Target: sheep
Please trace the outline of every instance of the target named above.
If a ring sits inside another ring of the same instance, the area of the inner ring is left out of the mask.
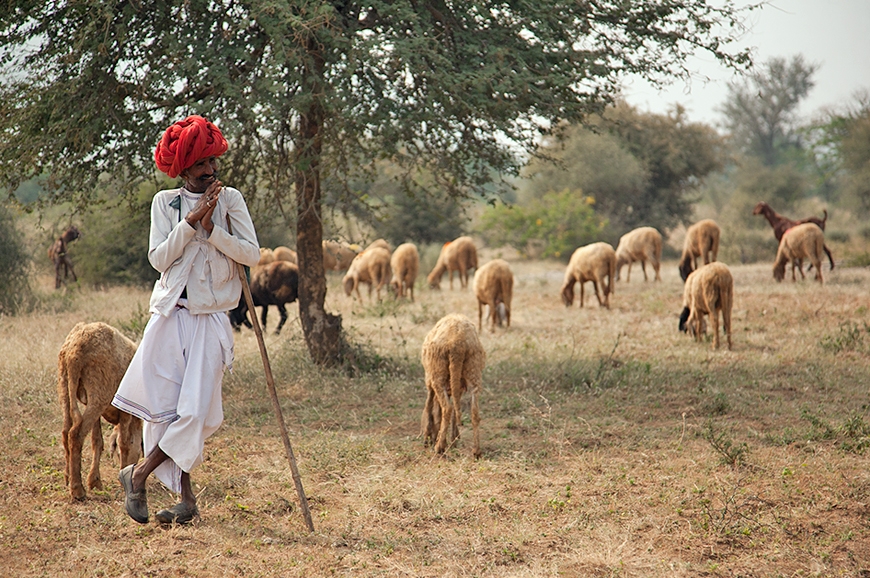
[[[63,416],[62,440],[65,462],[64,478],[72,499],[81,500],[87,495],[81,479],[81,456],[85,436],[90,434],[93,457],[87,480],[89,489],[101,489],[100,460],[104,446],[100,416],[116,427],[113,436],[119,450],[121,468],[140,460],[142,449],[142,424],[141,420],[112,406],[111,402],[135,352],[136,345],[114,328],[104,323],[90,323],[78,323],[67,336],[58,354],[57,393]],[[86,405],[82,412],[78,403]]]
[[[260,258],[258,262],[258,266],[262,266],[266,265],[275,261],[275,256],[273,250],[265,247],[260,247],[259,251],[260,253]]]
[[[823,210],[825,216],[821,219],[814,216],[799,220],[792,220],[777,213],[765,202],[762,201],[757,204],[753,210],[753,215],[757,215],[762,214],[767,219],[774,231],[775,238],[780,242],[783,236],[788,229],[797,225],[808,223],[814,223],[823,231],[825,230],[826,222],[828,215],[827,210]],[[834,261],[831,253],[827,246],[822,247],[829,260],[832,271],[834,268]]]
[[[694,224],[687,229],[682,255],[679,264],[679,269],[681,277],[684,282],[692,271],[698,268],[698,257],[703,257],[703,265],[716,261],[718,253],[720,234],[720,227],[712,219],[706,219]]]
[[[629,232],[621,237],[616,250],[616,280],[619,280],[622,267],[628,264],[626,282],[630,282],[630,273],[632,262],[640,261],[645,281],[648,279],[645,267],[647,260],[651,263],[655,272],[655,281],[660,281],[660,266],[662,250],[662,236],[659,231],[652,227],[640,227]]]
[[[390,284],[394,290],[398,298],[403,298],[406,291],[409,295],[412,302],[414,301],[414,284],[419,271],[419,254],[416,246],[412,243],[405,243],[398,246],[391,256],[390,263],[392,274],[392,278]]]
[[[492,323],[490,331],[495,332],[496,324],[502,326],[503,316],[507,327],[510,327],[511,306],[513,285],[513,275],[508,263],[502,259],[495,259],[483,265],[475,272],[472,283],[474,292],[478,302],[479,316],[478,330],[482,332],[482,321],[483,309],[485,305],[489,306]]]
[[[440,280],[446,270],[449,275],[451,291],[453,287],[453,272],[457,270],[460,281],[461,288],[466,288],[468,283],[468,269],[477,269],[478,263],[477,250],[471,237],[463,236],[443,245],[436,265],[427,277],[430,287],[434,289],[440,289]]]
[[[719,349],[719,312],[722,312],[723,331],[727,339],[728,350],[732,350],[731,327],[731,314],[733,303],[733,278],[728,266],[717,261],[703,266],[690,273],[684,286],[683,307],[679,322],[680,331],[691,332],[699,342],[705,326],[704,316],[710,314],[713,333],[713,349]]]
[[[480,457],[479,427],[480,423],[479,398],[482,388],[482,373],[485,365],[486,355],[472,322],[465,316],[458,314],[449,314],[438,321],[426,337],[422,346],[421,362],[424,368],[427,396],[421,418],[421,434],[425,445],[433,444],[436,453],[441,454],[459,438],[459,426],[461,422],[461,395],[468,390],[471,396],[471,418],[473,429],[473,454],[475,458]]]
[[[70,226],[60,237],[55,240],[48,250],[48,256],[55,268],[56,278],[56,282],[55,289],[59,289],[62,283],[61,270],[63,270],[63,279],[66,279],[71,273],[73,282],[77,282],[77,277],[74,271],[72,263],[67,253],[70,243],[81,237],[80,231],[74,226]]]
[[[392,249],[389,243],[385,239],[380,238],[372,242],[366,249],[370,249],[378,247],[385,249],[392,254]]]
[[[580,282],[580,307],[584,306],[584,284],[588,281],[592,282],[600,306],[610,308],[609,295],[614,292],[613,284],[616,272],[616,253],[610,244],[603,242],[597,242],[577,249],[572,255],[566,270],[563,285],[561,289],[562,300],[566,307],[570,307],[574,300],[574,284]],[[602,301],[599,291],[600,284],[604,295],[604,301]],[[609,282],[605,285],[604,280],[606,276]]]
[[[351,296],[354,291],[360,300],[359,283],[366,283],[370,287],[368,292],[370,300],[373,288],[377,290],[377,299],[381,300],[381,288],[387,284],[391,278],[390,261],[390,254],[387,250],[380,247],[377,247],[360,252],[353,260],[342,282],[346,296]]]
[[[288,317],[285,305],[294,302],[298,298],[299,275],[298,268],[296,264],[281,260],[278,260],[263,266],[255,266],[251,271],[250,289],[254,306],[262,306],[261,325],[264,330],[267,323],[267,314],[269,305],[277,305],[279,312],[280,320],[274,334],[279,334]],[[238,306],[229,312],[230,321],[235,330],[239,331],[242,324],[249,328],[253,327],[247,317],[248,305],[243,294]]]
[[[298,259],[296,251],[294,251],[285,246],[277,246],[273,251],[273,253],[275,260],[281,260],[292,263],[298,265]]]
[[[359,252],[357,249],[347,243],[324,240],[322,242],[323,250],[324,270],[344,271],[348,269],[352,261]]]
[[[804,258],[809,258],[816,271],[815,279],[823,284],[823,279],[820,265],[824,246],[824,235],[821,229],[813,223],[804,223],[788,229],[783,236],[779,246],[773,270],[774,278],[780,283],[785,276],[785,268],[788,261],[792,262],[792,279],[796,282],[795,268],[800,271],[802,279],[805,278],[801,265]]]

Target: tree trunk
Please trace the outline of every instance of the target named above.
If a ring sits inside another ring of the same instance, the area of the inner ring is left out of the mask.
[[[299,135],[295,151],[295,185],[297,200],[297,245],[299,272],[299,286],[298,295],[300,318],[307,346],[314,363],[322,365],[332,365],[340,362],[342,349],[341,316],[325,312],[326,281],[323,263],[320,174],[320,157],[322,150],[322,131],[325,111],[318,97],[321,93],[324,62],[313,41],[309,41],[309,54],[312,64],[308,70],[310,83],[308,89],[312,99],[307,111],[300,115]]]

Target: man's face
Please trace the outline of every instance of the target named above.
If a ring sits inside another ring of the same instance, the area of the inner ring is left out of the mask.
[[[192,166],[181,173],[180,175],[185,181],[185,187],[189,192],[201,193],[205,191],[208,187],[216,178],[217,164],[217,157],[211,156],[199,160]]]

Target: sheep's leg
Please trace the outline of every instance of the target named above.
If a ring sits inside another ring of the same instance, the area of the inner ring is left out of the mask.
[[[479,428],[480,424],[479,399],[478,393],[480,390],[479,384],[472,384],[470,388],[471,400],[471,418],[473,430],[473,447],[472,451],[475,458],[479,458],[481,455],[480,444],[480,437]]]
[[[644,278],[645,282],[649,280],[648,279],[647,273],[645,267],[645,261],[643,260],[639,261],[641,262],[642,271],[644,275]]]
[[[434,445],[436,434],[434,409],[437,405],[433,385],[427,379],[427,396],[423,411],[421,418],[421,436],[424,442],[424,446]],[[440,410],[439,417],[440,419]]]
[[[449,375],[442,375],[433,385],[434,394],[440,407],[441,417],[437,439],[435,443],[435,451],[438,453],[444,453],[448,443],[447,439],[448,435],[448,430],[451,426],[452,414],[452,408],[448,393],[449,382],[447,382]],[[447,368],[441,368],[442,371]]]
[[[76,406],[72,419],[72,426],[69,431],[70,457],[69,461],[70,477],[69,487],[71,496],[75,499],[79,500],[84,499],[86,493],[82,483],[81,468],[82,449],[85,435],[91,432],[94,426],[94,421],[99,419],[99,415],[94,412],[89,412],[87,407],[84,413],[80,412]]]
[[[261,314],[261,321],[262,329],[265,330],[267,322],[268,304],[264,304],[262,307]]]
[[[719,349],[719,314],[718,310],[715,307],[711,309],[710,315],[713,334],[713,349]]]
[[[453,272],[455,272],[451,269],[449,269],[448,271],[450,286],[451,291],[453,288]]]
[[[461,396],[467,385],[463,378],[463,366],[465,362],[465,354],[460,352],[452,351],[449,354],[449,369],[450,391],[453,409],[451,437],[450,442],[451,444],[460,437],[459,429],[462,421],[461,412]]]
[[[69,433],[72,427],[72,423],[68,386],[64,377],[61,385],[63,393],[61,397],[61,403],[63,410],[62,445],[63,445],[65,463],[64,476],[65,486],[69,486],[70,480],[71,453]]]
[[[599,289],[598,282],[597,281],[593,279],[592,282],[596,297],[599,303],[599,306],[605,306],[605,304],[601,297]],[[603,281],[602,284],[603,286]]]
[[[733,350],[732,349],[731,328],[731,309],[727,305],[722,308],[723,322],[723,332],[725,333],[728,347],[729,351]]]
[[[580,295],[579,306],[582,308],[584,305],[584,290],[585,282],[580,282]]]
[[[627,269],[626,280],[627,283],[630,282],[630,275],[632,263],[630,260],[627,265]]]
[[[88,488],[93,489],[103,489],[100,473],[100,461],[104,446],[101,427],[101,421],[98,417],[91,430],[92,461],[88,477]]]
[[[483,308],[484,304],[479,299],[478,302],[478,311],[479,315],[478,332],[482,331],[482,324]]]
[[[414,286],[413,282],[409,282],[408,284],[407,282],[407,290],[410,297],[411,302],[414,302]]]
[[[282,303],[277,305],[279,312],[280,320],[275,332],[276,335],[280,334],[282,328],[287,320],[288,316],[285,304]]]
[[[64,264],[66,269],[65,273],[65,277],[71,274],[73,282],[77,282],[77,277],[74,270],[72,263],[65,255],[64,257]]]
[[[56,282],[55,289],[60,289],[62,281],[61,272],[62,263],[58,260],[59,261],[55,261],[56,277]]]

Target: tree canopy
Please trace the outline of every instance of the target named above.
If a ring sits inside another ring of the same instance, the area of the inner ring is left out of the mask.
[[[728,48],[742,32],[742,12],[729,0],[658,0],[650,2],[550,0],[534,2],[415,0],[356,2],[345,0],[53,0],[7,0],[0,7],[0,160],[0,185],[11,191],[28,178],[42,177],[52,200],[69,200],[84,208],[100,180],[119,191],[133,192],[140,181],[153,177],[152,150],[165,126],[195,112],[217,122],[232,142],[222,167],[222,180],[251,196],[267,196],[282,210],[295,200],[300,274],[300,313],[310,353],[317,362],[328,362],[340,356],[341,320],[324,312],[325,282],[321,257],[321,183],[324,174],[343,175],[377,157],[389,157],[403,165],[422,165],[434,176],[438,194],[465,195],[484,190],[494,174],[517,174],[523,161],[518,152],[534,153],[538,138],[564,121],[578,122],[615,100],[623,74],[639,74],[657,83],[687,77],[686,56],[705,50],[730,67],[748,65],[749,53]]]

